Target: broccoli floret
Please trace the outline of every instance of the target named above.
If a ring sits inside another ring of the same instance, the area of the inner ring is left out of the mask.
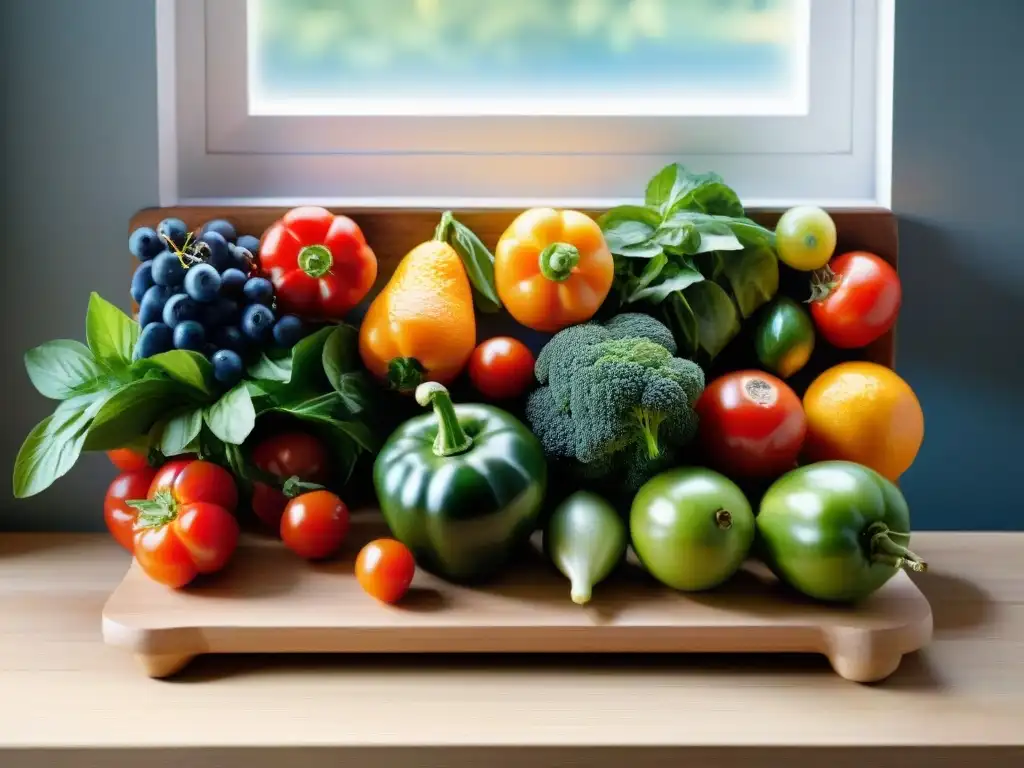
[[[581,476],[592,480],[613,474],[615,482],[634,490],[669,462],[676,451],[690,441],[696,433],[697,419],[693,406],[705,387],[703,370],[692,361],[674,357],[676,346],[668,328],[648,315],[630,313],[617,316],[604,325],[594,322],[569,328],[557,333],[539,353],[535,371],[540,387],[529,398],[526,409],[527,418],[549,456],[574,460]]]

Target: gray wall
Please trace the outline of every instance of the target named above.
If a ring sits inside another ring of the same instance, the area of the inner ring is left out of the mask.
[[[902,481],[919,528],[1024,528],[1024,516],[1011,463],[1024,427],[1024,409],[1014,397],[1016,381],[1024,379],[1024,359],[1018,342],[1024,322],[1024,265],[1019,186],[1024,174],[1024,114],[1017,97],[1024,53],[1017,31],[1024,26],[1024,3],[1015,0],[897,0],[894,206],[901,219],[901,266],[907,299],[899,326],[898,370],[918,391],[926,413],[926,439],[919,460]],[[0,75],[3,79],[2,256],[6,274],[2,342],[5,391],[0,467],[9,472],[20,441],[51,406],[30,389],[20,359],[26,349],[50,338],[81,338],[89,289],[127,305],[126,222],[133,211],[157,201],[154,27],[153,3],[148,0],[1,0],[0,5]],[[8,491],[0,495],[0,529],[100,529],[99,499],[113,472],[102,457],[84,457],[70,475],[35,499],[15,502]]]

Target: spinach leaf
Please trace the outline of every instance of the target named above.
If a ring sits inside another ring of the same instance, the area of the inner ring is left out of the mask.
[[[113,450],[147,433],[160,417],[169,411],[189,403],[187,390],[177,382],[164,379],[143,379],[124,385],[110,396],[96,414],[89,427],[84,449],[90,451]]]
[[[661,305],[662,311],[662,319],[672,332],[678,346],[677,355],[691,359],[696,357],[699,348],[699,341],[697,320],[685,297],[684,292],[677,291],[670,294]]]
[[[740,313],[744,319],[751,317],[758,309],[774,297],[778,291],[780,275],[777,257],[773,251],[763,247],[745,249],[737,254],[731,254],[723,260],[723,270]]]
[[[691,267],[682,266],[675,270],[675,275],[650,286],[639,290],[629,297],[628,302],[633,303],[643,301],[655,303],[661,303],[673,292],[682,291],[691,286],[704,280],[704,276],[697,270]]]
[[[114,368],[131,366],[133,351],[140,332],[139,325],[121,310],[94,292],[90,297],[86,321],[86,335],[89,348],[98,361]]]
[[[708,280],[694,284],[685,293],[687,302],[696,320],[699,346],[710,360],[716,358],[740,331],[740,318],[735,304],[728,294],[718,283]]]
[[[437,239],[447,243],[454,249],[461,259],[475,294],[477,308],[484,313],[494,313],[500,310],[501,304],[495,285],[494,270],[494,257],[473,231],[456,220],[449,210],[443,214],[435,235]]]
[[[20,449],[15,461],[13,476],[13,490],[15,498],[24,498],[35,495],[45,490],[71,469],[81,454],[90,424],[112,393],[103,390],[95,392],[76,395],[60,403],[52,414],[41,421],[29,434]]]
[[[254,429],[256,415],[254,406],[245,383],[242,382],[231,389],[214,404],[204,410],[204,421],[215,437],[227,444],[241,445]]]
[[[78,341],[66,340],[55,340],[43,344],[29,351],[25,356],[25,365],[30,380],[40,394],[45,397],[57,400],[65,400],[82,390],[96,387],[97,380],[106,373],[106,369],[98,362],[90,349]]]
[[[611,209],[598,218],[598,223],[601,228],[610,251],[614,254],[622,255],[622,249],[637,246],[651,239],[661,222],[661,215],[656,209],[633,205],[623,205]]]
[[[172,379],[206,396],[212,395],[214,391],[212,365],[206,357],[194,351],[173,350],[136,361],[133,366],[133,373],[144,372],[154,368],[164,373]]]
[[[200,435],[203,423],[203,408],[197,407],[174,414],[163,426],[160,436],[159,449],[165,456],[173,456],[185,453],[188,449]]]

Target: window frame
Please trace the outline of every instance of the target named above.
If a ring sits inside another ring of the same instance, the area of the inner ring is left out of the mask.
[[[748,205],[771,206],[811,201],[836,207],[889,206],[893,0],[820,0],[810,5],[811,43],[807,115],[701,117],[683,114],[596,114],[376,116],[345,114],[309,116],[249,114],[247,0],[158,0],[158,91],[161,134],[161,204],[287,204],[299,200],[358,207],[504,207],[543,203],[599,208],[636,200],[649,176],[668,162],[721,173]]]

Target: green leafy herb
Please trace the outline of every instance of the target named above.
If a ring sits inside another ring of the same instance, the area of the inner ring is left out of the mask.
[[[203,426],[204,414],[203,408],[197,407],[176,414],[166,421],[161,432],[159,448],[162,453],[167,456],[175,456],[186,452],[194,443],[200,435]]]
[[[91,350],[80,342],[69,340],[55,340],[43,344],[29,351],[25,356],[25,365],[31,382],[43,396],[57,400],[65,400],[79,392],[93,388],[97,380],[106,374],[106,370],[96,359]]]
[[[86,320],[86,334],[88,346],[98,361],[112,367],[126,367],[131,365],[133,351],[140,332],[139,325],[121,310],[95,293],[91,293]]]
[[[500,310],[501,304],[495,285],[494,268],[494,257],[473,231],[456,220],[450,211],[443,214],[435,233],[435,239],[449,244],[461,258],[475,295],[475,304],[480,311],[486,313],[494,313]]]
[[[234,387],[204,411],[204,419],[212,434],[224,443],[238,445],[244,442],[254,428],[256,415],[253,403],[244,382]]]
[[[110,396],[95,416],[89,428],[84,448],[91,451],[98,451],[116,449],[131,441],[141,434],[146,434],[161,416],[188,402],[187,390],[177,382],[163,379],[141,379],[121,387]]]
[[[133,373],[145,372],[148,368],[157,368],[170,378],[190,388],[203,395],[212,395],[215,391],[212,365],[206,357],[196,352],[181,350],[174,350],[137,361],[134,365]]]

